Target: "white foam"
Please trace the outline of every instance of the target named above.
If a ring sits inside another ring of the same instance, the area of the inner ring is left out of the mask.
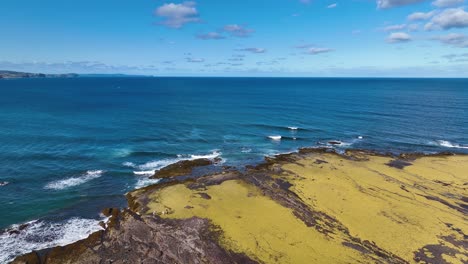
[[[241,152],[244,153],[249,153],[253,150],[250,148],[242,148]]]
[[[444,140],[438,140],[436,141],[439,146],[450,148],[457,148],[464,149],[468,149],[468,146],[461,145],[456,143],[452,143],[448,141]]]
[[[363,136],[358,136],[358,139],[363,139]]]
[[[190,155],[191,158],[189,158],[193,160],[198,159],[214,159],[220,156],[221,154],[220,152],[216,151],[215,151],[210,154],[206,155]]]
[[[300,128],[296,127],[288,127],[288,129],[293,130],[297,130]]]
[[[344,147],[348,147],[352,145],[353,143],[346,142],[342,142],[338,145]]]
[[[99,224],[98,226],[99,220],[77,218],[73,218],[63,222],[49,222],[36,220],[26,223],[29,225],[24,229],[19,231],[18,229],[20,225],[13,225],[5,232],[0,234],[0,263],[7,263],[11,261],[17,256],[31,252],[33,250],[37,250],[70,244],[83,239],[87,238],[90,234],[103,229]],[[7,231],[18,230],[18,235]]]
[[[146,178],[147,177],[138,179],[137,184],[136,182],[135,188],[142,188],[151,185],[156,184],[161,180],[159,179],[154,179]],[[154,175],[154,172],[153,173]]]
[[[137,166],[133,163],[131,162],[125,162],[124,161],[123,166],[130,167],[132,167],[133,168]]]
[[[328,142],[327,141],[326,145],[332,147],[348,147],[352,146],[354,142],[345,142],[337,140],[333,140]],[[329,143],[332,142],[334,143]],[[322,144],[324,143],[319,143]]]
[[[282,138],[282,136],[277,135],[275,136],[268,136],[268,138],[272,139],[270,140],[280,141]]]
[[[219,151],[214,151],[210,154],[204,155],[191,155],[184,157],[184,155],[176,155],[179,157],[172,159],[167,159],[152,161],[145,163],[141,165],[136,165],[129,162],[123,164],[128,166],[136,168],[140,170],[139,172],[143,173],[148,171],[152,171],[154,174],[154,171],[178,162],[184,160],[192,160],[204,158],[209,159],[214,159],[222,155]],[[137,174],[139,173],[135,172],[133,173]]]
[[[155,170],[150,170],[146,171],[136,171],[132,172],[136,175],[145,176],[150,176],[155,174]]]
[[[221,156],[222,152],[214,151],[212,153],[204,155],[177,155],[177,158],[172,159],[168,159],[158,160],[148,162],[141,165],[135,165],[134,163],[128,162],[124,163],[126,166],[138,169],[132,172],[136,175],[143,177],[138,180],[136,186],[138,188],[144,187],[153,184],[155,184],[160,180],[150,179],[147,177],[154,175],[155,171],[159,170],[172,164],[185,160],[192,160],[205,158],[206,159],[214,159]],[[222,159],[221,163],[225,161]]]
[[[1,182],[0,183],[0,187],[3,186],[5,186],[9,184],[9,182],[5,181]]]
[[[54,181],[47,184],[44,188],[49,189],[57,190],[61,190],[80,185],[97,178],[101,177],[104,172],[105,171],[99,170],[95,170],[91,171],[87,171],[84,175],[77,177],[73,177],[61,180]]]

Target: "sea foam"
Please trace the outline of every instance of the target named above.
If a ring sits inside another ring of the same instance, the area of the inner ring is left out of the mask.
[[[158,183],[159,180],[148,178],[153,175],[154,175],[155,171],[159,170],[172,164],[174,164],[180,161],[186,160],[205,159],[214,159],[220,157],[222,153],[217,151],[213,151],[212,153],[204,155],[177,155],[177,158],[169,159],[158,160],[152,161],[139,165],[130,162],[126,162],[122,165],[136,169],[136,170],[132,172],[136,175],[141,177],[137,182],[135,186],[137,188],[141,188],[149,185]]]
[[[28,253],[34,250],[39,250],[59,246],[63,246],[86,238],[92,233],[104,229],[98,224],[100,220],[77,218],[73,218],[63,222],[49,222],[41,220],[36,220],[26,223],[26,228],[20,228],[20,224],[13,225],[2,233],[0,233],[0,263],[7,263],[11,261],[17,256]]]
[[[282,136],[276,135],[272,136],[268,136],[268,138],[270,138],[272,140],[276,141],[280,141],[282,138]]]
[[[445,140],[438,140],[436,141],[439,146],[450,148],[457,148],[464,149],[468,149],[468,146],[450,142]]]
[[[104,172],[105,171],[99,170],[91,170],[93,171],[88,171],[84,174],[78,177],[73,177],[65,179],[54,181],[47,184],[44,188],[49,189],[57,190],[61,190],[80,185],[97,178],[101,177]]]

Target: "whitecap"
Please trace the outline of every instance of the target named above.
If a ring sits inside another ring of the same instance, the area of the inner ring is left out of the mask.
[[[190,155],[190,156],[192,160],[199,159],[214,159],[220,156],[221,154],[221,153],[217,151],[214,151],[210,154],[206,155]]]
[[[0,182],[0,187],[8,185],[10,183],[7,181],[4,181]]]
[[[358,136],[358,139],[363,139],[363,136]]]
[[[289,128],[288,126],[288,129],[293,130],[298,130],[299,128],[298,127],[294,127],[290,126]]]
[[[128,167],[132,167],[133,168],[137,166],[132,162],[125,162],[121,165]]]
[[[250,148],[242,148],[241,152],[244,153],[248,153],[252,152],[252,149]]]
[[[77,218],[73,218],[63,222],[50,222],[39,220],[32,221],[27,223],[25,228],[20,228],[20,225],[13,225],[4,232],[0,234],[0,263],[7,263],[11,261],[17,256],[28,253],[34,250],[39,250],[59,246],[67,245],[86,238],[91,234],[99,230],[104,229],[97,223],[101,220]],[[101,221],[106,221],[104,218]]]
[[[468,146],[450,142],[445,140],[438,140],[436,141],[438,145],[444,147],[449,148],[453,148],[468,149]]]
[[[350,147],[355,142],[345,142],[337,140],[331,140],[326,143],[327,146],[338,147]],[[319,142],[319,144],[324,144],[320,142]]]
[[[282,138],[282,136],[276,135],[274,136],[268,136],[268,138],[272,139],[270,140],[280,141]]]
[[[91,171],[87,171],[84,175],[77,177],[73,177],[65,179],[54,181],[47,184],[44,188],[49,189],[57,190],[61,190],[80,185],[97,178],[101,177],[104,172],[105,171],[99,170],[95,170]]]
[[[155,170],[150,170],[146,171],[136,171],[132,172],[136,175],[145,176],[151,176],[155,174]]]

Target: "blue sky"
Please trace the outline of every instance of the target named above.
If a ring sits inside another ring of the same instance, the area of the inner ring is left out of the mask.
[[[196,1],[122,0],[41,0],[3,0],[0,10],[0,22],[3,26],[0,41],[0,69],[55,73],[66,72],[147,74],[161,76],[313,76],[322,77],[337,76],[468,77],[468,9],[464,0],[260,0],[239,1],[201,0]]]

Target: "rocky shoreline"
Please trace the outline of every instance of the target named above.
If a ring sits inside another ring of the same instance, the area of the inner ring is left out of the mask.
[[[305,149],[267,159],[261,165],[248,167],[242,172],[232,168],[200,177],[189,177],[196,167],[210,166],[214,162],[208,160],[182,161],[155,173],[155,178],[164,178],[164,182],[127,193],[129,207],[124,209],[107,209],[102,212],[109,217],[108,223],[102,223],[104,230],[92,234],[88,238],[66,246],[33,252],[16,258],[12,263],[309,263],[466,263],[468,259],[468,227],[466,216],[468,212],[467,184],[468,156],[445,153],[432,155],[416,154],[404,154],[397,156],[360,150],[350,150],[341,155],[328,149]]]

